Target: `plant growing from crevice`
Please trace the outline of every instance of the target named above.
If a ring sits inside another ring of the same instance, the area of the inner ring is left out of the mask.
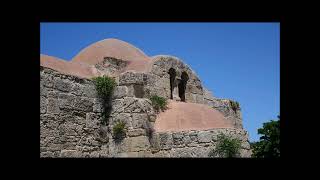
[[[126,131],[125,130],[125,123],[122,121],[118,121],[113,127],[113,136],[116,141],[121,141],[125,136]]]
[[[209,154],[209,157],[221,157],[228,158],[239,157],[241,145],[241,141],[238,139],[229,137],[224,134],[219,134],[217,138],[217,141],[216,148],[211,150]]]
[[[230,105],[233,110],[234,111],[235,111],[240,108],[239,103],[236,101],[232,101],[231,99],[230,104]]]
[[[105,76],[99,77],[95,77],[92,79],[94,82],[98,95],[101,99],[103,104],[102,121],[103,124],[107,125],[108,123],[108,119],[111,111],[111,107],[109,105],[110,100],[113,93],[113,91],[116,85],[116,83],[115,79],[112,78],[104,75]]]
[[[167,109],[167,100],[163,97],[162,97],[156,95],[152,95],[154,96],[150,97],[150,99],[152,103],[152,105],[157,112],[161,111],[159,110],[163,111]]]

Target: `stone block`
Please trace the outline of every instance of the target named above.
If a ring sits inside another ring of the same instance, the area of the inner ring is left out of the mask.
[[[127,96],[128,94],[128,88],[125,86],[116,86],[113,93],[112,98],[113,99],[119,99]]]
[[[100,122],[98,118],[95,113],[87,113],[86,116],[86,128],[95,129],[99,128]]]
[[[134,89],[133,85],[129,85],[127,86],[128,92],[127,93],[127,97],[134,97],[135,96],[134,93]]]
[[[100,156],[100,152],[98,151],[94,151],[90,153],[89,157],[92,158],[99,158]]]
[[[147,115],[153,115],[155,114],[152,106],[151,100],[147,99],[138,99],[136,103],[137,107],[138,105],[139,111],[136,112],[144,112],[149,114]],[[132,111],[135,112],[137,111]]]
[[[190,156],[195,157],[202,157],[200,158],[204,157],[208,157],[209,153],[212,148],[210,147],[191,147],[193,148],[192,151],[192,155]]]
[[[145,114],[133,113],[132,116],[132,127],[135,128],[140,128],[145,129],[147,128],[147,124],[146,124],[148,120],[148,116]]]
[[[198,136],[197,132],[192,131],[188,133],[187,133],[190,138],[190,141],[193,142],[198,142]]]
[[[174,148],[176,149],[172,149],[170,152],[172,157],[192,157],[191,152],[193,151],[190,151],[190,148]]]
[[[115,99],[117,100],[113,100],[111,104],[112,104],[111,107],[112,107],[111,114],[115,113],[119,113],[124,112],[124,100],[122,99]]]
[[[97,98],[98,96],[95,86],[92,84],[86,84],[82,86],[83,94],[83,96],[90,98]]]
[[[198,134],[198,141],[201,143],[206,143],[211,142],[212,138],[212,134],[208,131],[200,131]]]
[[[47,150],[52,151],[59,151],[64,148],[61,148],[64,146],[61,144],[48,143],[47,146]]]
[[[142,73],[130,72],[126,72],[122,74],[119,77],[119,85],[123,85],[138,84],[144,84],[143,79],[143,75]]]
[[[47,99],[45,97],[41,96],[40,97],[40,113],[42,114],[46,113],[47,109]]]
[[[59,104],[59,100],[58,99],[48,98],[48,102],[47,113],[54,114],[59,114],[60,112]]]
[[[151,151],[139,151],[138,153],[138,157],[152,157],[152,155]]]
[[[190,144],[192,142],[190,136],[187,135],[189,134],[185,134],[183,138],[183,143],[186,144]]]
[[[43,83],[41,81],[40,88],[40,96],[42,96],[47,97],[48,89],[49,88],[44,87]]]
[[[146,136],[146,130],[142,129],[132,129],[134,130],[129,130],[127,133],[128,136],[131,137],[142,136],[140,135]]]
[[[171,134],[169,133],[159,133],[160,147],[162,150],[171,149],[173,145],[173,139]]]
[[[60,91],[65,92],[70,92],[72,88],[72,85],[70,81],[61,79],[62,78],[55,78],[54,81],[54,88]]]
[[[150,143],[149,142],[148,137],[144,136],[137,136],[139,137],[135,137],[125,138],[122,143],[121,143],[119,148],[121,152],[135,152],[139,151],[146,150],[150,147]]]
[[[59,103],[59,107],[62,109],[73,109],[73,105],[75,100],[77,97],[74,95],[67,93],[60,93],[58,97]]]
[[[104,106],[102,100],[98,98],[96,98],[95,100],[94,98],[93,105],[93,112],[98,113],[102,113],[104,111],[104,107],[102,106]]]
[[[57,91],[48,91],[47,93],[47,97],[50,98],[54,98],[55,99],[59,98],[59,92]]]
[[[72,85],[71,92],[73,94],[79,96],[83,94],[83,86],[77,83],[75,83]]]
[[[74,109],[75,109],[87,112],[92,112],[93,110],[93,99],[89,98],[76,98],[74,102]]]
[[[54,80],[52,79],[54,79],[52,75],[46,75],[45,77],[44,75],[44,80],[40,82],[43,82],[43,86],[45,87],[52,88],[54,84]]]
[[[50,152],[41,152],[40,155],[41,158],[53,158],[54,157],[54,153]]]
[[[164,158],[170,157],[170,153],[167,151],[160,151],[158,152],[153,154],[153,157]]]
[[[184,137],[182,133],[180,132],[176,132],[178,133],[172,133],[172,136],[174,145],[182,145],[184,143],[183,139]]]
[[[142,110],[138,107],[136,103],[138,100],[139,99],[129,97],[125,97],[123,103],[124,112],[128,113],[137,112],[142,112]]]
[[[76,150],[61,150],[60,155],[60,157],[73,158],[77,157],[81,157],[82,156],[81,152],[80,152]]]

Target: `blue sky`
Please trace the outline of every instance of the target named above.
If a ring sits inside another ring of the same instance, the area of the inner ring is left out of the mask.
[[[250,140],[255,141],[259,139],[257,132],[258,128],[262,127],[262,123],[276,118],[280,113],[280,23],[41,23],[40,28],[40,53],[53,56],[67,60],[71,60],[80,50],[97,41],[108,38],[116,38],[127,42],[137,47],[143,51],[149,56],[161,54],[173,55],[180,58],[192,68],[198,75],[206,88],[210,89],[215,97],[232,99],[238,101],[242,109],[242,113],[244,128],[249,132]]]

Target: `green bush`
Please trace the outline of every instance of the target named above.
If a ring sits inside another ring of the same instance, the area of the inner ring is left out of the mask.
[[[239,139],[235,138],[231,138],[223,134],[219,134],[218,137],[218,141],[215,149],[214,149],[209,153],[209,157],[224,157],[228,158],[233,157],[237,157],[239,154],[240,149],[241,145],[241,141]]]
[[[102,77],[96,77],[92,78],[96,87],[97,92],[99,97],[102,98],[103,102],[103,109],[104,107],[102,114],[102,123],[106,125],[108,124],[108,121],[109,115],[111,111],[110,107],[107,106],[108,102],[109,101],[114,89],[116,85],[116,83],[114,79],[110,77],[104,76]]]
[[[102,77],[94,77],[93,80],[95,84],[96,88],[97,91],[99,96],[105,100],[109,98],[110,98],[114,89],[116,85],[116,83],[114,79],[110,77],[104,76]]]
[[[166,108],[167,110],[167,100],[165,98],[154,95],[154,97],[153,95],[150,99],[152,102],[152,104],[156,111],[162,110],[163,112]]]
[[[121,139],[125,134],[125,123],[121,121],[120,121],[116,123],[113,128],[113,133],[115,138],[117,139]]]
[[[236,101],[230,101],[231,108],[235,111],[240,107],[238,102]]]

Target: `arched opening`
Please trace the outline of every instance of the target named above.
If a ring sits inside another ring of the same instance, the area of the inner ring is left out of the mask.
[[[179,92],[179,96],[181,100],[181,101],[185,102],[185,91],[187,82],[189,78],[186,72],[182,72],[181,79],[181,80],[178,86]]]
[[[170,68],[168,73],[170,74],[170,99],[173,99],[173,95],[174,85],[175,81],[176,73],[175,69],[171,68]]]

